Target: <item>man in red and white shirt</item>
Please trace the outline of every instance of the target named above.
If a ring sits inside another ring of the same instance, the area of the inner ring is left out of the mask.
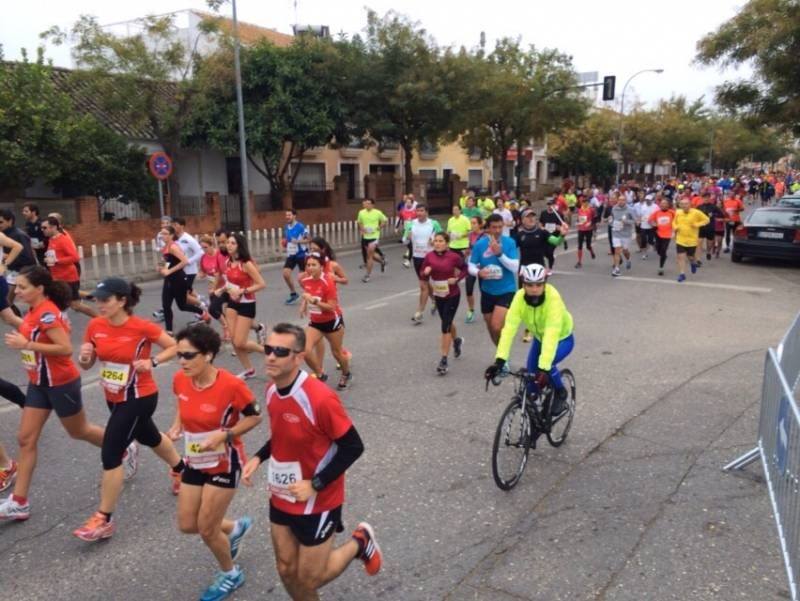
[[[361,559],[369,575],[377,574],[382,564],[382,556],[370,524],[359,522],[349,541],[334,549],[334,533],[342,531],[341,513],[344,500],[344,472],[364,452],[361,439],[336,393],[322,382],[301,370],[306,345],[304,329],[291,324],[277,324],[265,344],[266,370],[272,381],[266,396],[266,407],[269,414],[272,437],[246,464],[241,475],[246,485],[262,462],[269,461],[268,482],[271,530],[278,572],[287,591],[294,601],[316,598],[317,589],[339,576],[354,559]]]

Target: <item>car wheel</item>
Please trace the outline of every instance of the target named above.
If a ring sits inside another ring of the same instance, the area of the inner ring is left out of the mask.
[[[732,262],[737,263],[741,263],[743,259],[741,253],[738,253],[734,251],[731,254],[731,258]]]

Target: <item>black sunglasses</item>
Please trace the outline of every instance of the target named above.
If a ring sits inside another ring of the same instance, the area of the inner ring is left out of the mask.
[[[273,354],[279,358],[284,358],[288,357],[292,353],[298,353],[302,351],[296,351],[287,347],[278,346],[264,345],[264,352],[266,356]]]
[[[179,359],[191,360],[198,356],[200,353],[201,355],[200,351],[191,351],[189,352],[177,352],[176,354]]]

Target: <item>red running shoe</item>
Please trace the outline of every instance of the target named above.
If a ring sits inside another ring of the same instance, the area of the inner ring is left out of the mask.
[[[360,547],[360,551],[356,558],[363,560],[365,570],[369,576],[375,575],[382,569],[382,553],[378,544],[372,527],[367,522],[360,522],[352,534],[352,538],[358,542]]]

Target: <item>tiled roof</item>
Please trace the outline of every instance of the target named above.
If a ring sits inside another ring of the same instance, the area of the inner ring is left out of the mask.
[[[282,33],[272,29],[241,21],[238,22],[240,39],[243,44],[250,45],[265,39],[269,41],[276,46],[281,47],[287,47],[293,42],[294,36]],[[218,21],[222,29],[228,34],[232,34],[233,26],[233,21],[229,18],[201,11],[192,11],[196,14],[204,18]]]

